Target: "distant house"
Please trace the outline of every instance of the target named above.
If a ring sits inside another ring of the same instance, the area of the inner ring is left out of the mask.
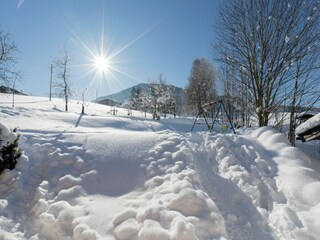
[[[110,99],[104,99],[96,101],[97,103],[110,106],[114,106],[119,107],[121,104],[118,102],[114,101]]]
[[[297,127],[296,130],[297,139],[301,140],[302,142],[314,140],[320,140],[320,113],[319,113],[306,120]]]
[[[306,121],[311,118],[317,114],[316,112],[312,112],[308,111],[306,112],[302,112],[297,115],[296,119],[298,119],[300,123],[300,124]]]

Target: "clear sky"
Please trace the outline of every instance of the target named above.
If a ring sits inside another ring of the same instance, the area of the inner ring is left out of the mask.
[[[38,96],[48,96],[49,92],[50,72],[50,66],[54,59],[59,56],[63,46],[67,49],[71,58],[71,81],[76,92],[75,97],[80,98],[82,92],[86,89],[86,98],[90,99],[116,92],[148,80],[157,79],[161,72],[166,79],[167,83],[182,87],[186,87],[193,60],[198,57],[205,57],[212,61],[213,57],[210,44],[214,36],[213,25],[217,14],[218,0],[213,0],[0,0],[0,20],[1,29],[11,33],[20,51],[19,56],[19,65],[24,73],[23,82],[18,84],[17,88],[28,94]],[[103,51],[100,64],[108,65],[107,69],[99,71],[97,60]]]

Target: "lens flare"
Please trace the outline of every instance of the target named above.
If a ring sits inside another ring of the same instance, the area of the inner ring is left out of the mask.
[[[22,6],[25,1],[26,0],[19,0],[17,5],[17,9],[18,9]]]

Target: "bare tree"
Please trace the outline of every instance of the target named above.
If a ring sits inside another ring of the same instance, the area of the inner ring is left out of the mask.
[[[292,1],[278,0],[227,0],[222,3],[220,11],[220,17],[217,28],[218,38],[218,42],[212,45],[220,61],[237,69],[234,84],[238,84],[239,89],[241,84],[247,84],[245,86],[253,97],[257,118],[260,126],[266,126],[273,113],[281,105],[287,97],[285,89],[295,79],[295,63],[299,60],[303,65],[307,64],[307,60],[310,55],[319,55],[319,46],[320,32],[319,28],[320,20],[320,2],[316,0],[296,0]],[[241,78],[249,81],[242,81]]]
[[[164,118],[166,118],[168,113],[171,114],[176,115],[175,110],[176,112],[177,100],[177,99],[174,93],[174,87],[170,85],[164,85],[162,91],[162,95],[159,100],[160,109],[164,116]]]
[[[56,71],[56,80],[53,86],[54,89],[56,93],[59,97],[63,97],[65,100],[65,111],[68,111],[68,102],[71,95],[71,91],[70,74],[70,60],[71,60],[67,50],[64,48],[61,53],[59,57],[54,61],[54,67]]]
[[[151,100],[147,93],[142,89],[138,87],[138,88],[133,87],[131,93],[131,98],[128,104],[129,104],[129,106],[136,110],[139,110],[144,112],[144,115],[146,119],[146,114],[149,109],[150,109],[151,105]]]
[[[189,82],[187,86],[185,91],[187,103],[189,107],[194,110],[196,109],[199,110],[204,104],[213,100],[216,96],[215,84],[217,77],[217,73],[210,62],[206,58],[194,59],[189,79]]]
[[[149,81],[148,88],[133,87],[131,93],[131,98],[128,104],[134,109],[144,111],[146,116],[146,111],[151,111],[153,114],[153,120],[160,116],[160,112],[166,118],[166,114],[173,114],[175,117],[178,112],[180,112],[180,108],[182,103],[181,94],[180,95],[176,92],[176,88],[174,86],[165,84],[165,81],[161,73],[156,81]]]
[[[143,100],[143,96],[142,92],[143,90],[141,88],[137,87],[138,88],[134,87],[133,87],[131,91],[131,98],[129,102],[130,106],[132,106],[132,108],[136,110],[140,110],[143,104],[142,105]]]
[[[236,113],[237,109],[240,110],[240,109],[237,103],[239,100],[240,95],[236,93],[237,89],[236,90],[234,83],[233,85],[234,79],[234,72],[235,70],[231,67],[226,65],[222,70],[222,71],[220,75],[220,79],[222,80],[223,90],[223,94],[224,102],[229,113],[231,120],[234,121],[236,117],[237,119]]]
[[[1,83],[8,87],[12,88],[12,85],[15,85],[16,80],[20,78],[21,76],[21,72],[16,69],[17,59],[18,48],[13,39],[12,38],[11,34],[0,29],[0,79]]]
[[[320,82],[319,75],[319,70],[317,74],[313,74],[314,70],[320,68],[315,58],[317,55],[311,55],[311,57],[307,59],[308,61],[303,62],[299,60],[294,63],[295,75],[293,83],[288,90],[290,91],[289,98],[290,120],[288,137],[291,145],[295,146],[295,131],[297,124],[297,114],[303,111],[307,111],[311,109],[314,105],[320,98],[318,87]]]
[[[147,115],[147,111],[151,108],[152,108],[152,104],[150,96],[148,96],[148,95],[144,90],[140,90],[138,94],[137,99],[139,99],[138,102],[138,109],[144,112],[144,116],[146,119]]]
[[[151,81],[149,82],[150,90],[150,101],[153,107],[153,119],[158,119],[159,117],[160,108],[162,97],[165,91],[166,83],[165,79],[164,79],[162,74],[160,74],[159,77],[159,79],[155,81]]]
[[[225,104],[230,116],[231,120],[235,122],[239,125],[246,126],[250,126],[250,116],[254,110],[254,106],[252,104],[252,96],[251,91],[247,88],[248,82],[248,78],[237,69],[231,65],[223,64],[221,68],[220,81],[222,82],[223,90],[223,96]]]

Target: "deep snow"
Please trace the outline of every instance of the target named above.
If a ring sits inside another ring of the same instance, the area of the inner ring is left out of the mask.
[[[168,119],[157,121],[143,118],[142,113],[133,112],[133,116],[126,116],[127,110],[118,109],[119,116],[111,116],[109,107],[87,102],[85,115],[80,115],[81,105],[75,101],[70,103],[70,112],[63,112],[64,102],[55,98],[51,103],[44,98],[16,96],[15,108],[11,108],[10,95],[0,95],[0,122],[12,129],[17,127],[22,136],[21,143],[24,153],[15,170],[0,175],[0,239],[98,239],[159,240],[266,239],[320,239],[320,178],[318,161],[309,157],[297,148],[290,147],[285,136],[268,127],[253,130],[248,129],[236,135],[212,133],[201,131],[189,133],[193,120],[188,118]],[[306,153],[310,152],[305,146],[301,144]]]

